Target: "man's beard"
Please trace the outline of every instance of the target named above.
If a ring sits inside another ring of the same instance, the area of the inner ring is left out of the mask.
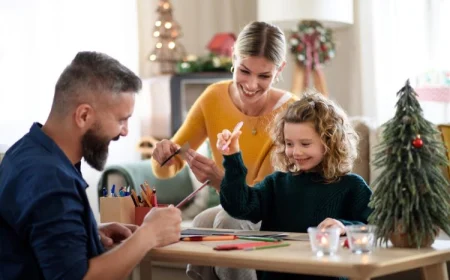
[[[82,148],[84,160],[93,168],[99,171],[103,170],[108,156],[109,144],[111,140],[119,140],[120,135],[112,139],[100,136],[98,132],[100,127],[96,125],[93,129],[89,129],[82,137]]]

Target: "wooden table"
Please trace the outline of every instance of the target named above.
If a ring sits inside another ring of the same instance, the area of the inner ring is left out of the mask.
[[[291,246],[253,251],[214,251],[210,242],[181,242],[157,249],[152,250],[140,264],[140,279],[151,279],[151,261],[186,263],[201,265],[241,268],[251,268],[261,270],[329,276],[345,276],[353,280],[367,280],[372,278],[417,268],[421,268],[424,280],[448,280],[446,261],[450,260],[450,241],[437,240],[431,248],[425,249],[376,248],[371,254],[356,255],[351,253],[349,249],[340,249],[337,255],[318,257],[312,253],[309,241],[288,241]]]

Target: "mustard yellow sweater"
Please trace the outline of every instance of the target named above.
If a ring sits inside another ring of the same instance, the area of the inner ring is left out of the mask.
[[[268,114],[258,117],[254,117],[248,116],[239,111],[232,101],[229,94],[229,87],[232,81],[224,81],[210,85],[201,95],[192,106],[185,121],[172,139],[173,142],[182,145],[186,142],[189,142],[190,147],[195,150],[208,138],[210,141],[213,159],[219,167],[223,169],[222,163],[223,159],[222,155],[216,147],[217,135],[224,129],[228,129],[231,131],[238,122],[243,121],[242,134],[239,141],[245,166],[249,169],[246,178],[247,184],[252,185],[260,181],[273,172],[270,158],[270,154],[273,144],[267,129],[270,122],[279,112],[285,109],[287,105],[295,101],[296,97],[292,95],[289,100]],[[159,163],[152,159],[152,166],[155,176],[159,178],[169,178],[174,176],[184,167],[185,161],[179,156],[175,156],[175,165],[160,167]],[[251,134],[254,128],[256,128],[256,135]]]

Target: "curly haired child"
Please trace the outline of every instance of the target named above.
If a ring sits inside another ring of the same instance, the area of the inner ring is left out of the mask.
[[[317,93],[307,93],[300,100],[293,103],[284,111],[278,115],[272,127],[272,136],[275,143],[275,150],[271,156],[276,171],[252,188],[245,184],[246,171],[240,151],[238,138],[241,132],[233,134],[226,129],[218,135],[217,147],[221,150],[229,142],[229,147],[223,150],[225,174],[220,190],[220,202],[224,209],[232,216],[239,219],[249,220],[255,223],[262,221],[261,230],[270,231],[306,232],[308,227],[326,228],[336,226],[340,228],[341,234],[345,234],[345,225],[366,223],[371,210],[368,205],[372,192],[364,180],[360,176],[350,173],[357,154],[358,136],[350,124],[344,111],[330,100]],[[292,275],[268,272],[263,272],[262,279],[333,279],[304,275]]]

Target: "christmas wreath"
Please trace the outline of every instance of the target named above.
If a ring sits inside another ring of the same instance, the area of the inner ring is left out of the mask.
[[[289,41],[291,52],[295,57],[297,62],[301,65],[313,69],[317,66],[325,63],[335,56],[335,44],[333,40],[332,32],[329,28],[324,28],[318,21],[302,21],[290,35]]]

